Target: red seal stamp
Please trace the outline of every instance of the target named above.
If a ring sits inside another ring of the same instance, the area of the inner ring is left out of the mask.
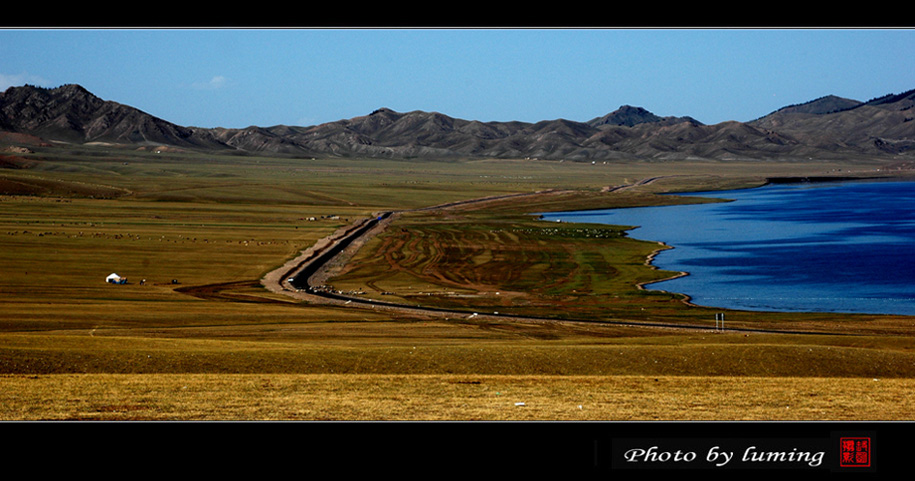
[[[872,448],[871,439],[867,437],[844,437],[840,439],[840,467],[869,467],[871,463]]]

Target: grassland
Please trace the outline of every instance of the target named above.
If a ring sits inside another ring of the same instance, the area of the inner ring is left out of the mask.
[[[639,290],[637,284],[673,275],[645,265],[657,244],[629,239],[620,226],[544,225],[529,214],[542,211],[658,204],[678,200],[658,192],[756,186],[766,177],[874,171],[877,164],[716,162],[590,164],[528,161],[441,162],[278,158],[54,148],[23,156],[29,168],[0,170],[0,255],[0,420],[461,420],[908,419],[913,411],[906,394],[915,384],[914,320],[908,317],[728,312],[730,326],[806,333],[714,332],[714,309],[687,305],[680,294]],[[371,240],[331,282],[338,288],[363,290],[366,297],[479,312],[495,311],[552,318],[555,322],[391,314],[380,310],[307,304],[262,288],[260,278],[348,222],[384,210],[404,210],[487,196],[551,189],[559,193],[445,210],[404,212],[385,232]],[[708,331],[637,326],[632,323],[708,325]],[[112,271],[129,278],[129,284],[117,286],[103,282]],[[632,189],[614,189],[650,178],[658,180]]]

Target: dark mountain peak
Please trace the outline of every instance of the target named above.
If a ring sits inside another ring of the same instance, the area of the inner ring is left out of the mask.
[[[598,127],[603,125],[624,126],[631,127],[637,124],[659,122],[662,118],[648,111],[643,108],[629,105],[623,105],[618,109],[604,116],[592,120],[588,122],[591,126]]]
[[[353,131],[362,134],[370,134],[390,126],[402,118],[404,114],[399,113],[387,108],[380,108],[366,115],[340,121],[340,124]]]
[[[92,97],[96,96],[92,94],[86,89],[78,84],[65,84],[60,86],[52,90],[65,96],[74,95],[87,95]]]
[[[629,105],[622,105],[617,111],[617,112],[626,114],[630,114],[645,115],[653,116],[654,114],[641,107]]]
[[[389,116],[398,115],[398,113],[391,109],[386,107],[382,107],[382,108],[377,109],[370,113],[369,116],[374,116],[378,115],[385,116]]]
[[[795,113],[820,115],[838,112],[858,107],[862,104],[860,101],[839,97],[834,95],[829,95],[801,104],[789,105],[778,110],[774,113],[789,114]]]
[[[44,138],[69,142],[103,142],[119,144],[165,144],[184,147],[225,148],[225,145],[213,142],[211,134],[207,133],[194,138],[195,129],[180,127],[129,106],[101,99],[78,84],[67,84],[51,89],[31,86],[13,87],[0,95],[0,126],[9,131],[36,135]]]
[[[27,99],[35,100],[39,99],[47,101],[83,101],[95,103],[102,101],[83,87],[77,84],[66,84],[53,88],[47,88],[30,85],[26,85],[18,87],[10,87],[4,92],[0,94],[6,98],[8,102],[23,101]]]
[[[896,110],[901,110],[911,108],[915,102],[915,90],[911,90],[898,94],[889,94],[866,102],[866,105],[892,108]]]
[[[687,122],[696,125],[701,125],[701,123],[690,117],[661,117],[641,107],[629,105],[623,105],[619,109],[604,116],[586,122],[593,127],[612,126],[618,126],[633,127],[642,124],[657,124],[670,125],[682,122]]]

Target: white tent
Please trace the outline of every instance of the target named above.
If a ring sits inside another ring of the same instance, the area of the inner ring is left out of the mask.
[[[126,282],[126,278],[122,278],[122,277],[115,273],[113,273],[106,277],[106,282],[111,283],[117,284],[121,284]]]

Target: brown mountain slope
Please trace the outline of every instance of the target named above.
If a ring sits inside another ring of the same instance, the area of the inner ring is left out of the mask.
[[[192,129],[178,126],[133,108],[109,101],[104,101],[93,95],[80,86],[71,84],[52,89],[29,87],[10,88],[0,95],[0,128],[7,131],[34,135],[48,140],[79,143],[94,142],[103,142],[146,145],[161,144],[198,148],[224,148],[211,135],[200,135]]]
[[[840,153],[883,154],[895,155],[915,150],[915,111],[911,108],[915,102],[915,91],[909,91],[902,94],[887,96],[864,103],[857,103],[853,101],[835,102],[835,98],[824,98],[831,104],[829,108],[819,99],[806,105],[782,109],[748,124],[758,128],[787,133],[801,145],[824,152]],[[847,107],[838,111],[828,110],[843,104]]]
[[[626,105],[611,113],[584,123],[562,119],[535,122],[485,122],[457,119],[435,112],[416,111],[404,113],[382,108],[368,115],[311,126],[279,126],[236,129],[182,127],[115,102],[101,100],[76,84],[55,88],[13,87],[0,94],[0,131],[37,136],[48,141],[77,143],[102,142],[123,145],[164,145],[201,150],[216,150],[302,156],[351,156],[397,158],[529,158],[588,161],[627,159],[674,160],[688,158],[725,159],[779,159],[854,156],[893,157],[915,154],[914,91],[888,95],[864,103],[829,95],[801,105],[789,106],[749,123],[731,122],[707,126],[689,117],[661,117],[640,108]]]

